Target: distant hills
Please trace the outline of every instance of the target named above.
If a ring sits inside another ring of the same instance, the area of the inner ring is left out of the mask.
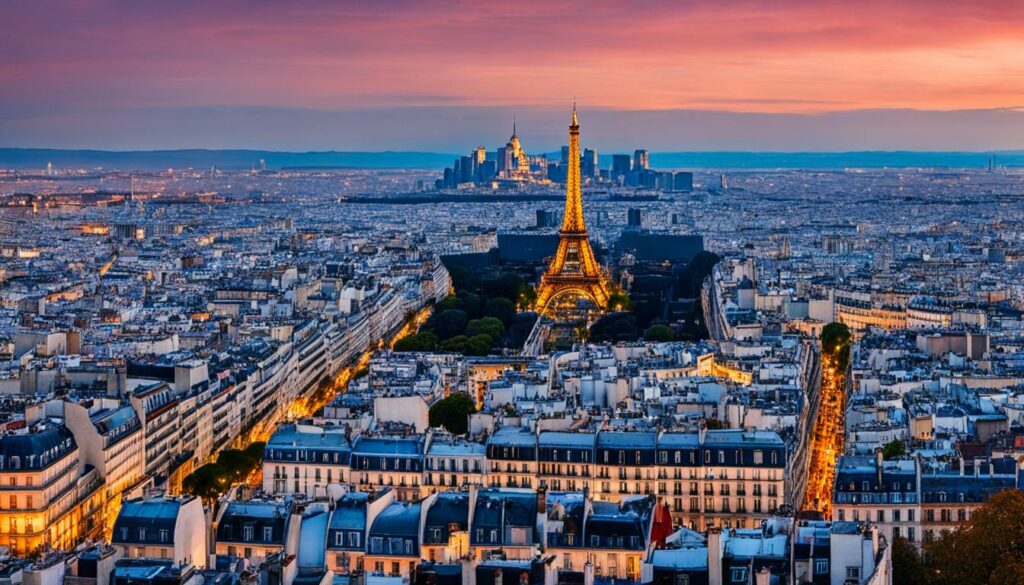
[[[290,152],[259,150],[206,150],[200,149],[136,151],[72,150],[50,149],[0,148],[0,168],[44,168],[49,161],[56,167],[155,170],[171,168],[196,168],[247,169],[255,167],[262,158],[270,169],[294,168],[439,169],[451,165],[457,155],[444,153],[391,151],[373,152]],[[651,167],[662,169],[812,169],[935,167],[940,168],[986,168],[991,152],[862,151],[858,152],[651,152]],[[1024,167],[1024,151],[996,152],[996,164],[1005,167]],[[611,154],[602,154],[599,161],[602,167],[610,166]],[[553,152],[549,157],[556,161],[559,155]]]

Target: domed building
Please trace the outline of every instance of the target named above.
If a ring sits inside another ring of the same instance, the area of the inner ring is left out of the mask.
[[[503,171],[506,177],[511,178],[528,178],[530,174],[530,161],[528,156],[523,149],[516,130],[516,124],[514,121],[513,126],[513,134],[505,146]]]

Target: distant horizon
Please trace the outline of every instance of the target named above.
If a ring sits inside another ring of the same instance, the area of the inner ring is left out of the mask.
[[[44,169],[48,162],[59,168],[150,171],[177,168],[203,169],[212,166],[225,170],[242,170],[254,168],[262,158],[269,170],[288,169],[441,169],[463,154],[432,151],[383,150],[379,151],[231,149],[211,149],[207,148],[132,150],[20,148],[0,147],[0,168],[27,170]],[[1024,150],[870,150],[848,151],[787,151],[695,150],[663,151],[649,150],[652,168],[685,170],[722,169],[751,170],[760,169],[813,170],[931,168],[942,169],[984,169],[994,154],[997,166],[1007,168],[1024,168]],[[613,154],[633,155],[634,148],[599,152],[600,167],[608,168]],[[556,162],[561,154],[557,150],[535,153]]]

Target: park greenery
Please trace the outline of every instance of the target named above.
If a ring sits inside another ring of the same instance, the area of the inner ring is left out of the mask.
[[[635,341],[642,337],[648,341],[690,341],[707,338],[707,331],[703,321],[703,312],[700,300],[703,282],[711,273],[714,266],[721,258],[711,252],[699,252],[687,263],[675,264],[670,270],[636,275],[629,295],[617,290],[609,304],[611,311],[596,321],[590,328],[588,339],[596,343],[606,342]],[[696,299],[686,307],[686,314],[670,316],[669,305],[684,299]]]
[[[647,329],[644,334],[644,340],[651,342],[665,342],[674,340],[675,334],[671,328],[663,324],[654,324]]]
[[[254,469],[261,465],[265,444],[261,442],[253,442],[243,450],[229,449],[219,452],[216,462],[203,465],[184,478],[183,483],[183,489],[188,493],[209,501],[215,500],[225,493],[231,486],[244,481]]]
[[[532,289],[517,274],[503,273],[484,279],[460,267],[452,271],[456,292],[438,303],[430,316],[417,332],[395,342],[394,351],[440,351],[455,352],[467,355],[487,355],[498,348],[517,348],[524,343],[536,318],[535,314],[518,312],[531,297]]]
[[[431,427],[443,427],[454,435],[462,435],[468,432],[468,416],[477,411],[472,399],[464,394],[453,394],[433,404],[429,411],[429,423]]]
[[[943,531],[934,538],[925,540],[921,550],[899,535],[892,541],[893,585],[1018,585],[1024,582],[1024,493],[1015,489],[1007,489],[997,494],[972,514],[970,520],[954,531]]]

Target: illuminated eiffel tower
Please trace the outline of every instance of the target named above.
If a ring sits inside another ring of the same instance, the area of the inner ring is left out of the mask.
[[[561,297],[587,297],[602,311],[606,310],[609,299],[609,287],[591,248],[584,220],[580,173],[579,124],[574,104],[569,132],[570,137],[566,183],[566,198],[564,218],[558,248],[547,270],[542,276],[537,292],[536,311],[551,317],[553,301]]]

